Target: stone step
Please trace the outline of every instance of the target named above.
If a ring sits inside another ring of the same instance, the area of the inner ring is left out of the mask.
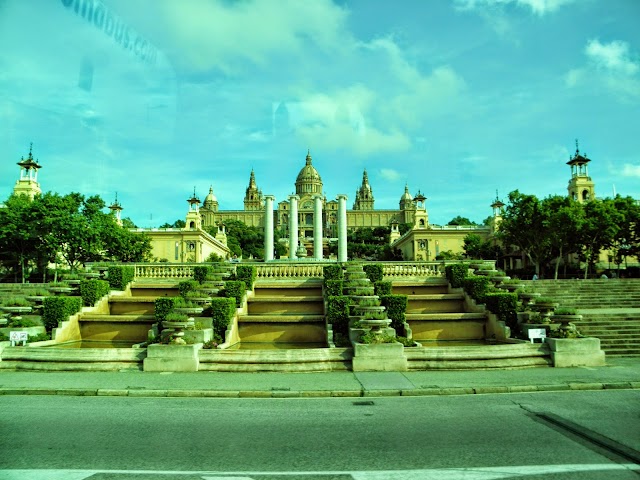
[[[268,314],[264,314],[260,315],[239,315],[238,320],[239,323],[320,323],[318,322],[324,323],[325,319],[324,315],[302,314],[276,315]]]
[[[114,315],[106,314],[82,313],[79,319],[80,322],[143,322],[147,323],[150,321],[155,321],[155,316],[148,314],[132,314]]]
[[[323,296],[300,296],[290,297],[268,296],[255,296],[247,299],[248,303],[291,303],[312,302],[316,302],[323,303]]]
[[[487,317],[485,313],[473,313],[456,312],[452,313],[406,313],[405,317],[407,321],[486,321]]]

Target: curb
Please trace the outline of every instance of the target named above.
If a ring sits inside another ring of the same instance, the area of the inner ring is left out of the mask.
[[[0,387],[0,396],[13,395],[39,395],[125,397],[197,398],[296,398],[381,397],[402,396],[406,397],[427,396],[505,394],[543,392],[615,390],[640,389],[640,381],[636,382],[592,383],[578,383],[535,385],[460,387],[399,389],[351,390],[309,390],[305,391],[243,390],[213,390],[147,389],[96,389],[74,388],[22,388]]]

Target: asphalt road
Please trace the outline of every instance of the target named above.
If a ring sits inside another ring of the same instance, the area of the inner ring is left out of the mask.
[[[640,391],[611,391],[429,397],[290,399],[207,399],[35,396],[7,396],[0,399],[0,479],[40,480],[69,479],[149,479],[154,478],[247,479],[409,479],[578,478],[639,479],[640,459]]]

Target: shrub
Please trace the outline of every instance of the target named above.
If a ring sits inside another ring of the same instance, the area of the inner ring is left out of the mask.
[[[223,292],[224,297],[231,298],[235,298],[236,302],[236,307],[240,307],[244,296],[246,291],[246,285],[244,281],[238,280],[224,282],[226,283]]]
[[[327,319],[328,323],[332,324],[334,333],[338,333],[346,335],[348,334],[349,315],[349,308],[350,300],[348,296],[329,296],[327,302]]]
[[[212,325],[215,335],[219,338],[224,339],[226,331],[236,312],[236,304],[234,298],[213,298],[211,303],[212,315]]]
[[[324,291],[326,297],[333,296],[341,296],[343,293],[343,280],[326,280],[325,278],[324,285],[325,289]]]
[[[375,295],[381,296],[384,295],[391,295],[392,293],[392,282],[390,281],[378,281],[374,283],[375,293]]]
[[[323,274],[325,280],[338,280],[343,279],[344,275],[343,270],[341,265],[329,265],[323,267]]]
[[[375,344],[392,343],[396,343],[396,337],[388,334],[379,332],[369,331],[360,337],[360,343],[365,344]]]
[[[32,335],[28,336],[28,343],[35,342],[51,340],[51,335],[47,333],[38,333],[40,334]]]
[[[237,265],[236,270],[236,280],[240,281],[244,281],[246,286],[246,290],[252,290],[257,274],[256,266],[251,265]]]
[[[363,269],[372,283],[378,282],[383,280],[383,266],[379,264],[364,264]]]
[[[186,322],[189,318],[186,314],[174,312],[170,312],[165,316],[164,321],[173,322]]]
[[[29,288],[29,289],[25,291],[25,295],[30,296],[46,296],[50,295],[50,293],[48,289],[43,287],[35,287],[33,288]]]
[[[501,292],[491,292],[484,295],[484,301],[486,308],[497,316],[499,320],[504,321],[506,325],[513,329],[517,326],[517,317],[516,313],[517,305],[517,295],[513,293]]]
[[[546,304],[557,303],[557,302],[554,298],[550,297],[548,297],[540,296],[535,299],[535,303],[538,304]]]
[[[201,284],[202,283],[204,282],[211,271],[211,267],[207,265],[199,265],[193,267],[193,274],[194,280]]]
[[[452,288],[459,288],[463,287],[463,283],[468,271],[468,265],[460,263],[458,264],[453,264],[445,266],[445,271],[446,277],[450,284]]]
[[[111,289],[123,291],[128,284],[134,279],[135,275],[135,268],[132,266],[127,266],[118,265],[114,266],[109,266],[108,271],[108,279]]]
[[[185,297],[186,297],[188,292],[191,292],[196,290],[200,285],[200,283],[195,280],[186,280],[178,283],[178,287],[180,296]]]
[[[2,300],[2,306],[11,307],[30,307],[31,303],[26,298],[17,296],[15,297],[8,297]]]
[[[110,293],[110,286],[108,281],[95,279],[81,281],[80,286],[80,293],[84,306],[93,306],[101,298]]]
[[[154,304],[154,313],[156,321],[160,322],[165,320],[168,313],[174,308],[176,299],[178,297],[160,297],[155,299]]]
[[[392,321],[391,326],[399,333],[404,331],[405,314],[408,302],[408,298],[407,295],[386,295],[380,297],[381,302],[387,311],[387,315]]]
[[[12,328],[23,327],[30,327],[39,326],[40,324],[36,321],[34,319],[17,316],[19,317],[15,317],[9,318],[7,326]]]
[[[554,312],[554,315],[578,315],[578,312],[576,308],[566,307],[559,307],[561,308],[557,308]]]
[[[81,310],[82,306],[82,297],[58,296],[53,296],[51,297],[46,297],[43,301],[43,310],[42,319],[46,330],[50,332],[52,329],[58,327],[60,322],[68,320],[70,316]]]
[[[482,276],[471,276],[465,278],[463,282],[463,286],[465,291],[474,299],[479,302],[483,302],[483,298],[488,291],[489,290],[490,282],[489,278]]]

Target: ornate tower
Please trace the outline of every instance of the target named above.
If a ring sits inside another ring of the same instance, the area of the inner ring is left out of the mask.
[[[323,184],[319,174],[312,164],[312,158],[309,151],[306,157],[306,164],[300,171],[295,182],[296,194],[300,196],[308,196],[314,194],[322,194]]]
[[[588,173],[587,165],[590,160],[586,155],[579,154],[578,141],[576,138],[576,151],[574,155],[567,163],[571,168],[571,178],[568,184],[568,193],[571,198],[581,203],[595,198],[595,185]]]
[[[211,187],[210,185],[210,190],[203,203],[203,208],[212,212],[216,212],[218,211],[218,207],[219,205],[216,197],[213,193],[212,185]]]
[[[257,186],[255,179],[255,175],[253,169],[252,170],[250,176],[250,180],[249,185],[246,190],[244,201],[244,210],[254,211],[257,210],[261,210],[263,207],[263,196],[261,190]]]
[[[415,212],[414,223],[415,227],[423,229],[428,227],[428,215],[425,202],[427,198],[418,190],[417,194],[414,196],[413,200],[415,208]]]
[[[123,226],[123,224],[121,218],[121,212],[123,209],[117,198],[117,193],[116,191],[115,199],[114,203],[108,207],[111,211],[115,218],[116,222],[119,226]]]
[[[354,200],[353,210],[374,210],[374,198],[371,186],[370,186],[366,169],[364,169],[362,183],[359,189],[356,190],[355,201]]]
[[[189,210],[186,215],[185,230],[198,230],[202,228],[202,224],[201,215],[199,211],[200,200],[196,195],[194,186],[194,192],[192,197],[187,200],[190,206]]]
[[[493,210],[493,217],[491,220],[491,232],[494,233],[498,230],[499,224],[502,219],[503,208],[505,205],[499,198],[497,190],[496,192],[496,197],[492,204],[490,205]]]
[[[32,144],[31,142],[28,157],[26,160],[21,157],[21,161],[16,164],[20,166],[20,177],[15,184],[13,192],[16,195],[27,195],[32,201],[35,196],[41,194],[40,184],[37,181],[37,174],[41,166],[32,156]]]

